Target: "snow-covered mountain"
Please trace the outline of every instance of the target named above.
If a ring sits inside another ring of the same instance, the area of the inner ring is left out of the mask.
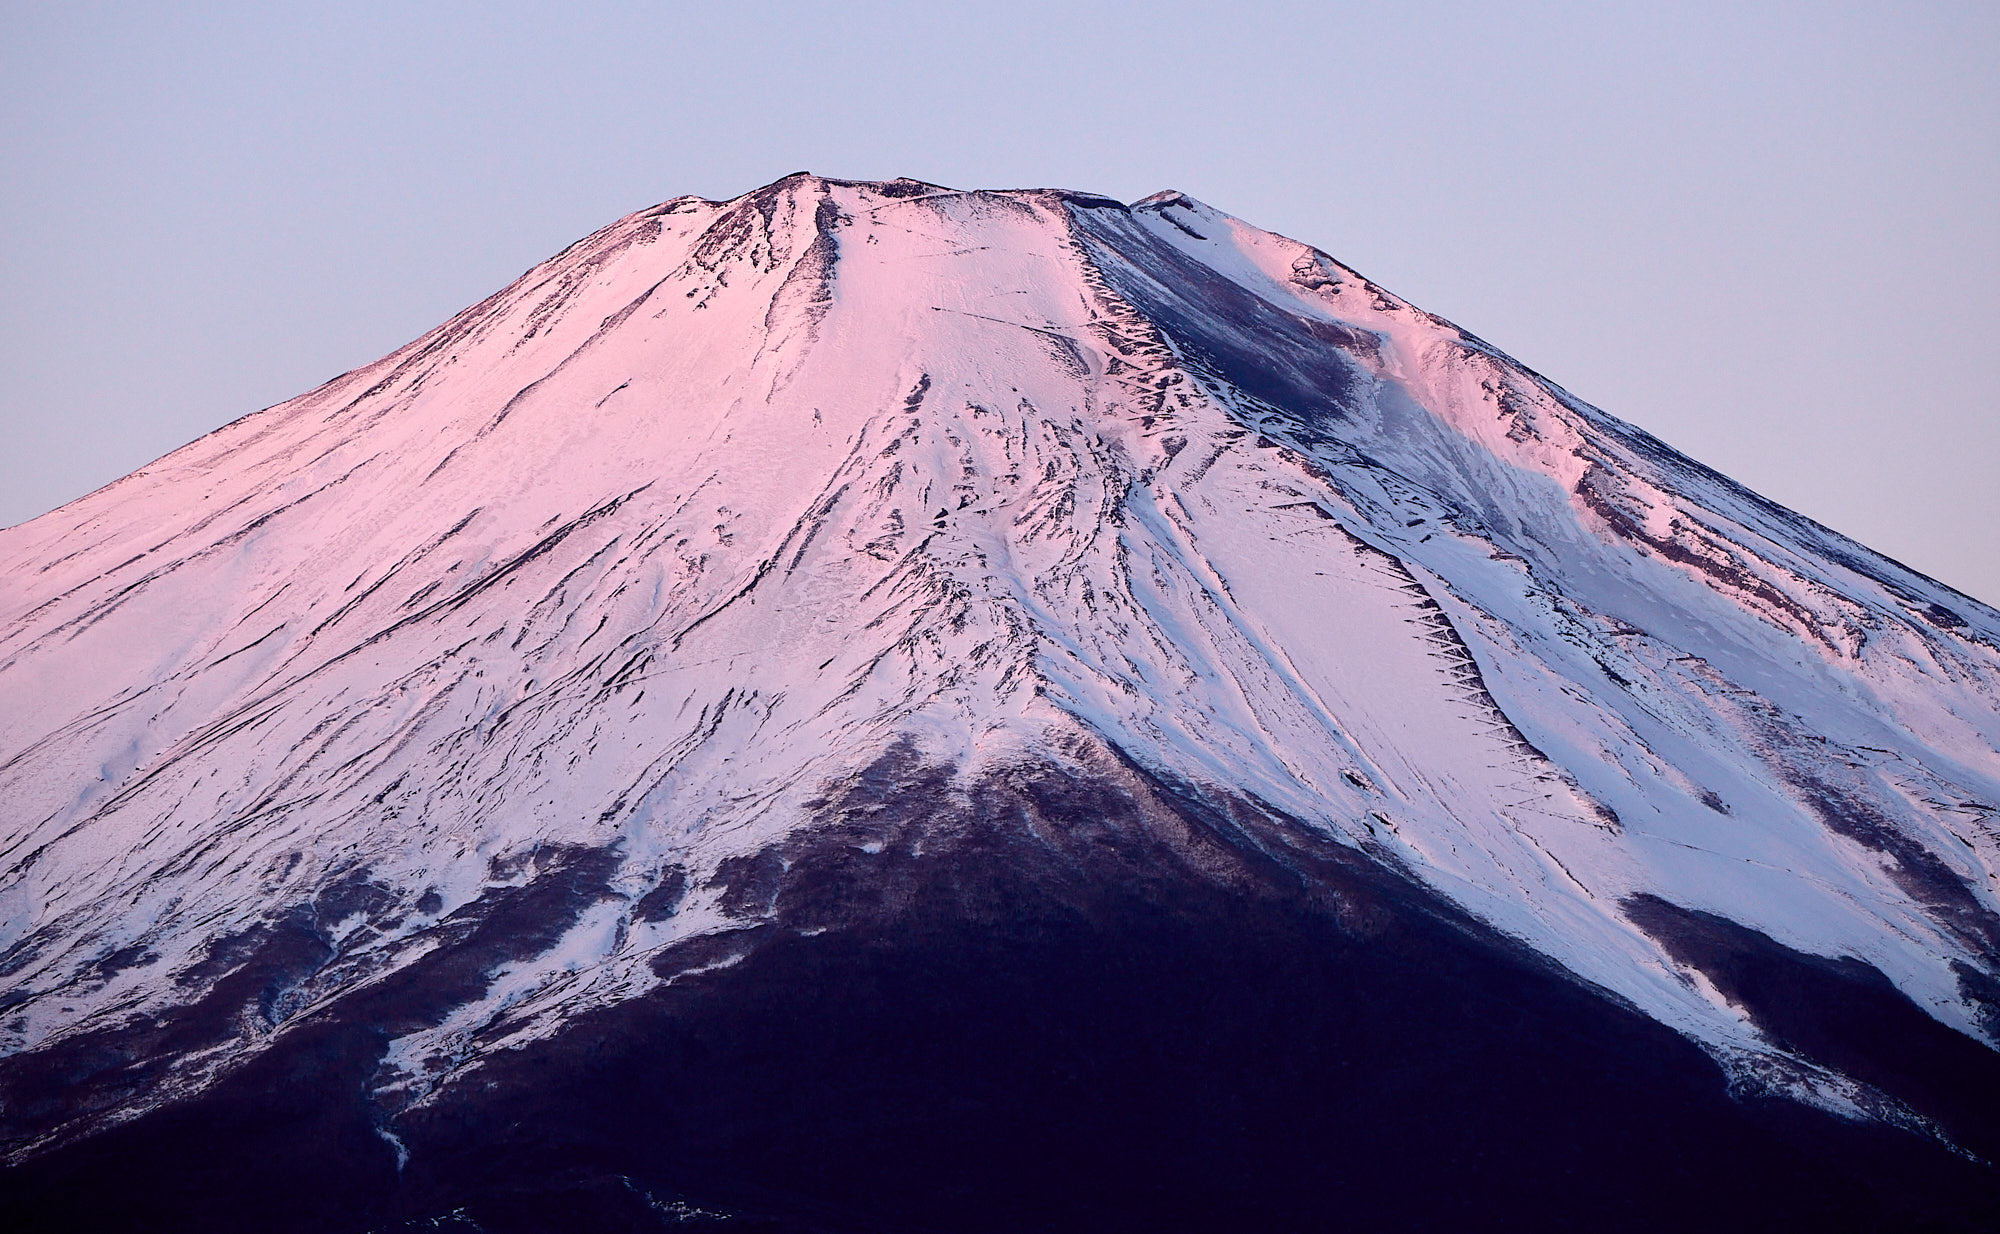
[[[968,192],[797,175],[728,203],[683,197],[618,220],[393,355],[228,427],[0,539],[0,1110],[14,1196],[56,1214],[118,1210],[93,1181],[138,1168],[162,1225],[362,1229],[420,1217],[501,1228],[522,1169],[666,1225],[760,1218],[802,1229],[1171,1226],[1149,1199],[1026,1211],[1177,1160],[1155,1145],[1037,1193],[1037,1158],[1011,1157],[1008,1203],[947,1152],[894,1187],[854,1163],[963,1134],[989,1156],[999,1130],[1222,1073],[1232,1081],[1154,1123],[1321,1163],[1297,1197],[1185,1183],[1190,1224],[1224,1213],[1395,1212],[1452,1223],[1446,1201],[1602,1220],[1634,1184],[1590,1155],[1643,1121],[1691,1155],[1666,1203],[1826,1204],[1830,1214],[1958,1220],[1992,1197],[2000,1118],[2000,613],[1741,489],[1316,251],[1170,191],[1131,205],[1068,191]],[[1461,1121],[1503,1172],[1453,1165],[1428,1197],[1367,1182]],[[190,1166],[251,1151],[277,1162],[225,1201]],[[1090,1103],[1024,1080],[1063,1040]],[[1010,1068],[984,1095],[938,1094],[939,1079]],[[327,1194],[275,1217],[308,1176]]]

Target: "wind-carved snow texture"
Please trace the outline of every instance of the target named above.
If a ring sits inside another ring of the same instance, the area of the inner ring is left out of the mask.
[[[0,540],[0,1050],[8,1147],[17,1159],[203,1088],[292,1032],[360,1007],[389,1027],[369,1098],[397,1154],[396,1119],[578,1015],[739,960],[776,897],[787,841],[824,826],[868,769],[898,750],[949,770],[960,793],[1012,768],[1129,766],[1399,869],[1494,928],[1706,1047],[1742,1080],[1840,1110],[1916,1120],[1863,1082],[1786,1049],[1671,927],[1724,919],[1801,954],[1865,961],[1942,1024],[1991,1041],[2000,1030],[2000,615],[1710,473],[1319,253],[1170,192],[1132,206],[1056,191],[973,192],[795,176],[730,203],[681,198],[618,220],[397,353],[241,420]]]

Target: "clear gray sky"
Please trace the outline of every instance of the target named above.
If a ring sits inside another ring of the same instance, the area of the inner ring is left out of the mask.
[[[1040,4],[620,4],[60,5],[0,0],[0,526],[35,516],[229,420],[382,355],[612,217],[678,193],[730,197],[798,169],[857,179],[904,175],[966,187],[1061,185],[1132,199],[1167,186],[1326,249],[1389,288],[1487,338],[1559,383],[1773,497],[1976,596],[2000,600],[2000,7],[1988,3],[1776,4]]]

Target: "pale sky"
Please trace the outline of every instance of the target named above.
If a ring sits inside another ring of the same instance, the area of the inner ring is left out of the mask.
[[[1477,333],[1565,387],[1745,483],[1966,592],[2000,600],[2000,6],[1985,4],[993,4],[436,4],[59,6],[0,0],[0,526],[39,515],[219,425],[386,353],[585,233],[629,211],[683,192],[729,198],[797,169],[848,178],[914,177],[964,187],[1064,186],[1133,199],[1168,186],[1320,247],[1406,298]]]

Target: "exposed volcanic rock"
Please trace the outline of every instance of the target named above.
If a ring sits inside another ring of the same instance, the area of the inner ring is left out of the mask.
[[[1086,194],[844,182],[798,175],[728,203],[681,198],[619,220],[392,356],[221,430],[0,540],[0,1200],[30,1228],[894,1229],[1399,1227],[1988,1228],[1999,1207],[2000,613],[1746,492],[1313,250],[1169,192],[1130,206]]]

